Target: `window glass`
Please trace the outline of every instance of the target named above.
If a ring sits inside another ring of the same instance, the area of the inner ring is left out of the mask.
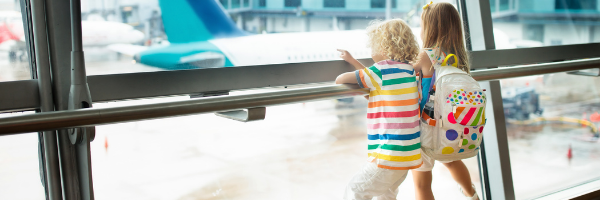
[[[501,49],[521,48],[547,46],[592,43],[600,42],[600,24],[596,23],[600,17],[600,7],[597,6],[597,0],[550,0],[540,1],[518,0],[490,0],[495,38],[496,40],[496,48]]]
[[[517,199],[533,199],[551,193],[567,189],[600,178],[596,170],[599,166],[600,147],[598,143],[599,133],[597,128],[600,124],[600,96],[598,88],[600,78],[587,76],[571,75],[567,73],[552,74],[502,80],[502,96],[507,125],[507,132],[514,188]],[[597,73],[598,69],[591,73]]]
[[[219,1],[224,8],[230,8],[228,7],[229,5],[229,0],[219,0]]]
[[[231,1],[232,5],[232,8],[240,8],[242,2],[240,1],[242,0],[233,0]]]
[[[385,8],[386,6],[386,0],[371,0],[371,8]],[[396,8],[396,0],[392,0],[391,3],[392,1],[392,8]]]
[[[364,30],[372,20],[385,18],[385,0],[321,0],[317,1],[285,0],[254,0],[184,1],[173,2],[165,0],[82,0],[82,16],[83,40],[87,73],[89,75],[211,68],[326,61],[340,59],[336,49],[346,49],[356,58],[370,58],[371,51],[367,46],[367,37]],[[405,19],[412,26],[418,38],[423,1],[417,0],[392,0],[392,17]],[[455,2],[451,0],[442,0],[448,2]]]
[[[149,197],[163,199],[271,199],[277,200],[300,199],[342,199],[345,188],[351,178],[367,161],[366,117],[367,101],[362,97],[352,98],[268,107],[265,120],[244,123],[208,114],[100,126],[96,127],[96,138],[91,147],[95,194],[97,199],[125,199]],[[433,191],[436,197],[443,199],[461,199],[458,189],[448,170],[440,163],[436,163],[433,172]],[[94,104],[94,108],[189,99],[186,97]],[[415,199],[411,173],[401,185],[398,199]],[[465,160],[478,194],[481,194],[476,157]]]
[[[555,5],[556,9],[559,10],[598,10],[597,5],[597,1],[595,0],[556,0]]]
[[[339,7],[341,8],[345,7],[345,0],[324,0],[324,7]]]
[[[23,134],[4,136],[0,136],[0,187],[2,191],[0,194],[0,199],[45,199],[44,189],[40,177],[38,154],[38,133],[27,133]],[[24,113],[9,113],[7,114],[0,114],[0,118],[16,116]],[[30,114],[34,112],[24,112]]]
[[[297,7],[301,6],[301,0],[284,0],[284,3],[285,7]]]
[[[21,12],[18,1],[6,0],[0,0],[0,78],[0,82],[5,81],[11,81],[31,79],[31,69],[29,63],[28,49],[25,43],[25,34]]]

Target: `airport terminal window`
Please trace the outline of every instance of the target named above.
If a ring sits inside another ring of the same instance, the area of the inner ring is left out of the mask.
[[[266,200],[309,199],[342,199],[344,189],[350,179],[365,163],[367,145],[365,124],[366,100],[361,97],[339,100],[328,100],[270,107],[265,120],[244,123],[208,114],[97,126],[96,139],[91,145],[95,195],[97,199],[157,198],[162,199],[262,199]],[[436,196],[443,199],[460,199],[460,194],[453,179],[445,167],[438,163],[433,170],[433,191]],[[104,107],[182,100],[189,97],[172,97],[163,99],[142,100],[95,104],[94,107]],[[400,187],[398,199],[415,199],[411,173]],[[477,191],[481,195],[476,157],[465,160]]]
[[[542,75],[502,80],[502,96],[507,125],[507,131],[514,188],[516,199],[532,199],[546,194],[560,191],[590,181],[600,179],[600,175],[596,172],[600,165],[600,147],[598,141],[600,134],[597,129],[600,124],[600,95],[599,91],[600,78],[596,77],[573,75],[566,73],[556,73],[554,74]]]
[[[241,1],[243,0],[231,0],[231,8],[240,8],[242,2]]]
[[[371,8],[385,8],[386,6],[386,0],[371,0]],[[392,0],[391,3],[392,1],[392,8],[396,8],[396,4],[397,4],[396,0]]]
[[[40,179],[40,175],[38,153],[38,133],[27,133],[23,134],[4,136],[0,136],[0,187],[2,191],[0,194],[0,199],[45,199],[44,189]],[[5,117],[13,117],[18,115],[34,113],[32,111],[23,113],[10,113],[0,114],[0,120]]]
[[[496,13],[495,0],[491,0],[491,6],[495,40],[497,49],[503,49],[522,48],[546,46],[576,44],[595,43],[600,42],[600,23],[596,23],[600,18],[600,11],[595,0],[557,0],[550,4],[543,1],[511,0],[514,6],[508,10],[512,12],[504,12]],[[507,0],[499,0],[501,9]]]
[[[597,1],[595,0],[556,0],[555,5],[556,9],[559,10],[598,10],[597,5]]]
[[[499,0],[500,2],[499,1],[500,7],[499,5],[500,11],[504,11],[509,9],[509,1],[511,0]]]
[[[345,0],[324,0],[324,7],[341,7],[341,8],[345,7]]]
[[[23,26],[22,16],[19,8],[15,6],[13,1],[6,3],[2,2],[0,5],[7,5],[0,8],[0,72],[0,82],[7,81],[11,81],[31,79],[31,69],[29,63],[28,49],[25,43],[25,32]]]
[[[212,68],[327,61],[339,59],[336,49],[340,48],[348,50],[357,58],[370,58],[370,50],[366,46],[366,35],[364,30],[372,20],[385,18],[385,0],[368,0],[361,4],[346,4],[345,0],[304,1],[298,0],[255,0],[183,1],[152,0],[133,3],[123,0],[116,0],[114,4],[103,4],[101,0],[89,0],[82,8],[82,29],[87,75],[93,75]],[[393,8],[392,17],[405,19],[414,30],[418,38],[420,22],[419,18],[423,2],[414,0],[406,1],[392,0]],[[217,12],[202,12],[209,8]],[[305,56],[322,54],[334,56]],[[299,59],[287,59],[297,55]],[[336,12],[332,13],[330,8],[335,8]],[[220,8],[219,4],[224,7],[225,11]],[[450,0],[437,0],[437,2]]]
[[[229,5],[229,3],[228,5],[229,0],[219,0],[219,1],[223,7],[227,9]]]
[[[297,7],[301,6],[301,0],[284,0],[284,3],[285,7]]]

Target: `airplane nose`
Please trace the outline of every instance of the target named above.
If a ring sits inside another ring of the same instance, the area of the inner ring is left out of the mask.
[[[141,31],[135,30],[134,29],[130,35],[131,35],[131,43],[138,43],[143,41],[144,39],[144,35]]]

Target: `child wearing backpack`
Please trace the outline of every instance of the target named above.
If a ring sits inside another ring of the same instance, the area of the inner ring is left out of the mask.
[[[380,200],[391,200],[396,199],[399,185],[405,180],[408,170],[418,168],[422,165],[420,139],[418,93],[418,88],[413,67],[410,63],[416,61],[419,50],[418,44],[409,26],[403,21],[399,19],[395,19],[372,23],[367,29],[374,65],[367,68],[355,59],[345,50],[341,50],[341,57],[355,67],[356,71],[342,74],[336,78],[336,84],[349,83],[357,84],[361,87],[370,89],[367,117],[368,149],[368,163],[352,179],[346,189],[345,199],[360,200],[366,200],[375,197]]]
[[[414,65],[416,71],[420,71],[421,98],[420,103],[421,113],[421,137],[423,165],[419,168],[412,170],[416,199],[434,199],[431,189],[432,176],[431,171],[436,160],[444,164],[449,170],[466,198],[475,200],[479,199],[471,180],[469,172],[462,160],[477,155],[485,122],[485,113],[486,95],[479,85],[469,74],[469,58],[464,44],[461,19],[457,10],[451,3],[430,3],[423,7],[421,36],[424,50],[418,55],[418,60]]]

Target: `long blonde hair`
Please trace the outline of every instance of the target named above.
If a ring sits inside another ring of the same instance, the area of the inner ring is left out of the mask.
[[[382,53],[393,60],[407,62],[414,62],[417,58],[419,51],[419,45],[410,27],[401,19],[390,19],[392,20],[380,21],[373,21],[367,28],[367,34],[369,37],[369,46],[374,51]]]
[[[445,51],[449,54],[455,54],[458,58],[458,68],[470,74],[470,59],[466,49],[463,36],[462,23],[459,13],[453,5],[449,3],[436,3],[425,8],[422,14],[422,30],[424,34],[422,39],[424,48],[439,48],[436,57],[440,56],[442,51]]]

